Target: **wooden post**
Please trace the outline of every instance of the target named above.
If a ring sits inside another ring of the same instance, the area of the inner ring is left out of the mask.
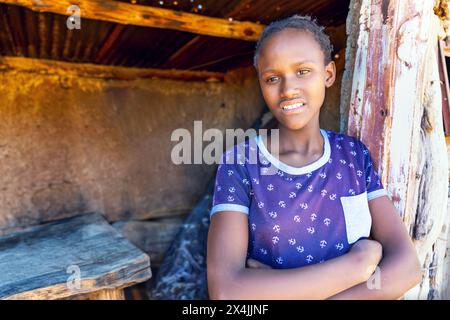
[[[438,239],[448,222],[447,204],[448,188],[447,172],[448,164],[442,121],[442,110],[438,68],[438,36],[441,26],[433,11],[435,0],[352,0],[349,17],[360,17],[348,21],[347,32],[358,36],[354,47],[347,47],[347,55],[354,58],[346,63],[346,74],[343,78],[352,80],[351,89],[342,101],[349,101],[349,105],[341,105],[343,115],[348,108],[348,134],[358,137],[369,147],[376,167],[381,174],[383,182],[392,200],[399,211],[415,243],[423,269],[423,282],[408,293],[405,298],[422,299],[437,299],[442,285],[437,272],[442,266],[445,251]],[[360,10],[356,15],[352,9]]]

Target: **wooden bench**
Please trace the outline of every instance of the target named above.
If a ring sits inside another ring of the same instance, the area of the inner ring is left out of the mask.
[[[123,288],[147,280],[151,277],[150,260],[148,256],[122,236],[99,214],[89,214],[29,228],[23,231],[0,238],[0,299],[124,299]]]

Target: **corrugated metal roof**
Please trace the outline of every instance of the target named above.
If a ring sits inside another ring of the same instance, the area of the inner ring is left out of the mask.
[[[224,71],[237,67],[251,64],[255,43],[241,40],[217,38],[170,30],[123,25],[107,22],[82,19],[80,30],[69,30],[66,26],[67,16],[48,13],[38,13],[19,6],[0,4],[0,55],[19,56],[77,62],[82,62],[121,66],[183,69],[196,70]],[[271,21],[289,16],[296,13],[314,15],[322,25],[334,27],[344,24],[348,12],[349,0],[306,0],[302,1],[258,0],[235,0],[201,1],[195,0],[159,1],[121,0],[120,1],[165,8],[211,16],[267,24]],[[334,45],[337,51],[345,46],[345,37],[335,37]]]

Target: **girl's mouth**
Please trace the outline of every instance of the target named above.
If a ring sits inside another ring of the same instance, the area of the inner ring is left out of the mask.
[[[281,107],[284,113],[289,113],[296,112],[300,111],[304,109],[306,104],[302,102],[298,102],[296,103],[290,104],[286,104]]]

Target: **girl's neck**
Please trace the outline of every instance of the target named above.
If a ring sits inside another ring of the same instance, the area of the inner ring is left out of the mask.
[[[291,130],[281,125],[278,126],[279,132],[279,154],[282,155],[288,153],[295,153],[302,156],[306,156],[306,157],[322,153],[324,149],[324,141],[320,131],[320,127],[318,123],[317,124],[306,126],[298,130]],[[266,146],[269,149],[272,143],[269,136]]]

